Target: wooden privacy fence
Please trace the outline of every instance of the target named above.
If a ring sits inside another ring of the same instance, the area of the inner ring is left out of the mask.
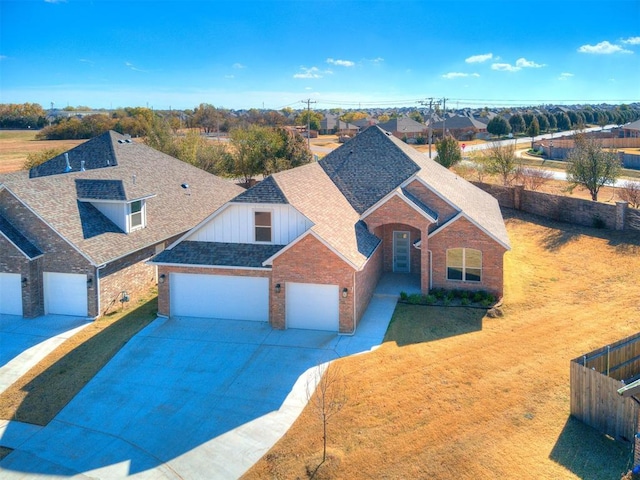
[[[638,427],[638,417],[640,406],[634,398],[623,398],[617,392],[624,384],[636,379],[640,372],[640,332],[613,344],[604,347],[572,360],[570,364],[570,378],[571,392],[570,405],[571,415],[619,441],[633,441]]]

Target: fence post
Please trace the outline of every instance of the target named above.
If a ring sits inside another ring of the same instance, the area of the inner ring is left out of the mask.
[[[515,185],[513,188],[513,195],[514,207],[517,211],[522,209],[522,198],[524,190],[524,185]]]
[[[616,201],[615,224],[615,230],[620,231],[626,229],[626,220],[627,214],[628,202],[624,201]]]

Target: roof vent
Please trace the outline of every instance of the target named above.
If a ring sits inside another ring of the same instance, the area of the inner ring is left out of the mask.
[[[80,171],[86,171],[85,165],[85,161],[83,160],[81,160],[81,164]]]
[[[128,137],[125,141],[125,143],[132,143],[132,140],[129,138]]]
[[[69,159],[68,153],[65,153],[64,155],[66,164],[65,167],[64,172],[67,173],[72,171],[72,168],[70,164]]]
[[[136,174],[132,175],[132,182],[134,186],[136,183],[136,175],[134,175]]]
[[[124,140],[120,139],[118,141],[119,144],[123,144],[124,142]]]

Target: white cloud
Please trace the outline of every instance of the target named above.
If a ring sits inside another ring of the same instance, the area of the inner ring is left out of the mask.
[[[8,58],[6,55],[0,55],[0,61],[4,60]]]
[[[326,62],[330,64],[339,66],[348,67],[352,67],[356,64],[352,61],[346,60],[339,60],[341,59],[336,60],[332,58],[327,58]]]
[[[624,49],[618,45],[613,44],[608,41],[603,41],[595,45],[584,45],[579,47],[577,51],[581,53],[596,54],[603,54],[626,53],[633,53],[629,50]]]
[[[294,74],[293,78],[301,79],[305,79],[322,78],[322,75],[317,67],[305,68],[307,67],[301,67],[302,72]]]
[[[626,39],[622,39],[621,41],[623,44],[636,45],[640,45],[640,36],[635,36],[637,37],[630,37]]]
[[[234,63],[232,66],[232,68],[237,69],[242,69],[246,68],[246,66],[240,63]]]
[[[44,0],[45,3],[57,4],[58,3],[67,3],[67,0]]]
[[[543,64],[538,64],[532,61],[527,60],[524,57],[520,58],[516,61],[516,67],[525,68],[540,68],[546,66]]]
[[[513,72],[518,71],[522,68],[520,67],[511,65],[507,63],[494,63],[490,66],[492,70]]]
[[[574,76],[574,74],[565,72],[562,72],[558,78],[560,80],[566,80]]]
[[[139,68],[137,67],[133,64],[129,62],[125,62],[124,64],[129,68],[134,71],[140,72],[147,73],[147,71]]]
[[[443,74],[442,76],[443,78],[448,79],[460,78],[471,77],[479,77],[481,76],[477,73],[473,73],[469,74],[470,73],[454,72],[449,72],[451,73]]]
[[[382,57],[375,57],[377,58],[370,59],[366,59],[363,61],[369,62],[375,64],[380,64],[385,61],[384,60]]]
[[[475,55],[465,59],[466,64],[467,63],[479,63],[484,62],[493,58],[493,54],[492,53],[488,53],[486,54]]]

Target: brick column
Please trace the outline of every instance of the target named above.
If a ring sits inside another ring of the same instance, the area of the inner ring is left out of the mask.
[[[628,205],[628,202],[624,201],[617,201],[616,204],[615,230],[619,230],[620,231],[625,229],[626,223],[626,217]]]
[[[514,199],[513,197],[514,204],[514,208],[517,210],[521,210],[522,197],[523,195],[524,189],[524,185],[515,185],[513,188]]]

